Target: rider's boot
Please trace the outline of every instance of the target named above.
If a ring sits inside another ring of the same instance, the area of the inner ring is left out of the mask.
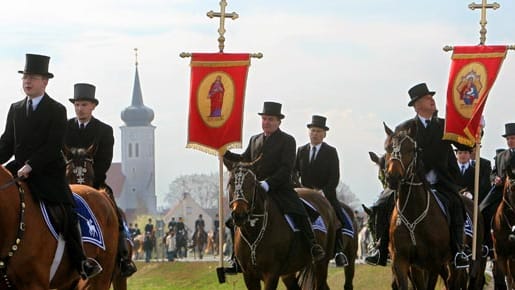
[[[344,253],[343,252],[343,239],[341,229],[338,229],[336,233],[335,244],[335,262],[336,266],[341,267],[347,266],[348,264],[348,260]]]
[[[308,217],[299,215],[294,218],[295,222],[300,230],[305,236],[309,246],[312,257],[314,263],[319,262],[325,258],[325,252],[323,248],[318,244],[315,238],[311,223]]]
[[[464,237],[463,226],[454,226],[451,232],[452,248],[454,255],[454,264],[456,268],[469,268],[469,260],[468,255],[464,252],[465,247],[463,241]]]
[[[124,229],[121,229],[119,233],[118,248],[118,253],[120,260],[120,273],[122,277],[129,277],[137,271],[137,268],[131,257],[129,254],[128,244],[127,246],[128,241],[126,237],[126,233]]]
[[[67,211],[69,222],[67,237],[66,241],[68,241],[69,251],[74,260],[77,259],[79,262],[77,266],[80,275],[82,279],[89,279],[99,274],[103,270],[101,266],[95,259],[87,257],[84,251],[80,230],[80,226],[77,220],[76,214],[70,207]]]
[[[232,243],[233,247],[231,257],[231,264],[229,267],[225,267],[224,270],[225,273],[234,275],[238,273],[242,273],[242,270],[235,256],[234,249],[234,234],[235,236],[234,229],[234,225],[231,217],[227,220],[226,225],[230,230]]]

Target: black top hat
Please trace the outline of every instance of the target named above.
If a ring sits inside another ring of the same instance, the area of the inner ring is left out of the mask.
[[[281,115],[281,109],[282,105],[280,103],[272,102],[264,102],[263,109],[264,110],[260,113],[257,114],[260,115],[264,115],[277,116],[281,119],[283,119],[285,117],[282,113]]]
[[[321,128],[327,131],[329,129],[326,125],[326,117],[321,116],[317,115],[314,115],[313,114],[311,123],[306,125],[308,128],[315,127]]]
[[[49,78],[53,78],[53,74],[48,72],[48,69],[50,57],[42,55],[30,54],[26,54],[26,61],[24,70],[20,71],[18,71],[18,73],[27,74],[36,74],[48,77]]]
[[[515,135],[515,123],[508,123],[506,124],[505,125],[505,134],[501,136],[505,137],[513,135]]]
[[[429,95],[433,96],[436,93],[433,91],[429,91],[428,87],[427,87],[426,83],[421,83],[412,87],[408,92],[411,99],[409,103],[408,102],[408,106],[413,106],[414,102],[415,102],[422,97]]]
[[[457,143],[453,145],[456,147],[455,151],[466,151],[471,152],[473,151],[473,147],[468,146],[463,144]]]
[[[95,86],[85,83],[78,83],[74,85],[74,97],[69,99],[70,102],[74,103],[74,102],[79,100],[84,101],[90,101],[96,104],[97,105],[99,100],[95,98]]]

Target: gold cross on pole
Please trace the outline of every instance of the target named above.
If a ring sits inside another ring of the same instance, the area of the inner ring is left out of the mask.
[[[207,15],[209,18],[218,17],[220,18],[220,26],[218,30],[219,34],[220,35],[218,39],[219,45],[219,49],[220,53],[223,53],[224,47],[225,38],[224,35],[226,31],[224,26],[225,22],[225,18],[230,18],[234,20],[238,18],[239,16],[236,12],[228,13],[225,12],[225,8],[227,4],[226,0],[221,0],[219,4],[221,8],[220,12],[215,12],[211,10],[211,11],[207,12]]]
[[[482,0],[481,4],[472,3],[468,6],[471,10],[480,9],[481,9],[481,14],[480,23],[481,27],[480,32],[480,45],[484,45],[486,41],[486,32],[487,34],[486,26],[487,22],[486,17],[486,9],[490,8],[491,9],[495,10],[501,7],[500,6],[497,2],[496,2],[489,4],[488,5],[487,0]]]

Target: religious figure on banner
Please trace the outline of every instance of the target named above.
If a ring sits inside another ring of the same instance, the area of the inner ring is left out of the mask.
[[[479,80],[479,76],[473,72],[468,73],[458,86],[458,90],[460,95],[460,99],[467,105],[472,105],[474,101],[479,98],[479,92],[481,85]],[[478,87],[479,84],[479,89]]]
[[[211,86],[208,93],[208,97],[210,100],[210,113],[209,117],[221,117],[223,101],[224,93],[225,91],[221,76],[222,75],[218,75],[211,85]]]

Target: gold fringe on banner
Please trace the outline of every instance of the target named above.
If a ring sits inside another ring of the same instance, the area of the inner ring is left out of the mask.
[[[232,142],[225,145],[217,149],[200,144],[191,142],[187,142],[189,143],[186,146],[186,148],[190,148],[198,150],[212,155],[219,156],[223,156],[227,150],[235,148],[241,148],[243,143],[239,142]]]
[[[244,60],[240,61],[192,61],[190,64],[191,67],[223,67],[244,66],[250,66],[250,60]]]

